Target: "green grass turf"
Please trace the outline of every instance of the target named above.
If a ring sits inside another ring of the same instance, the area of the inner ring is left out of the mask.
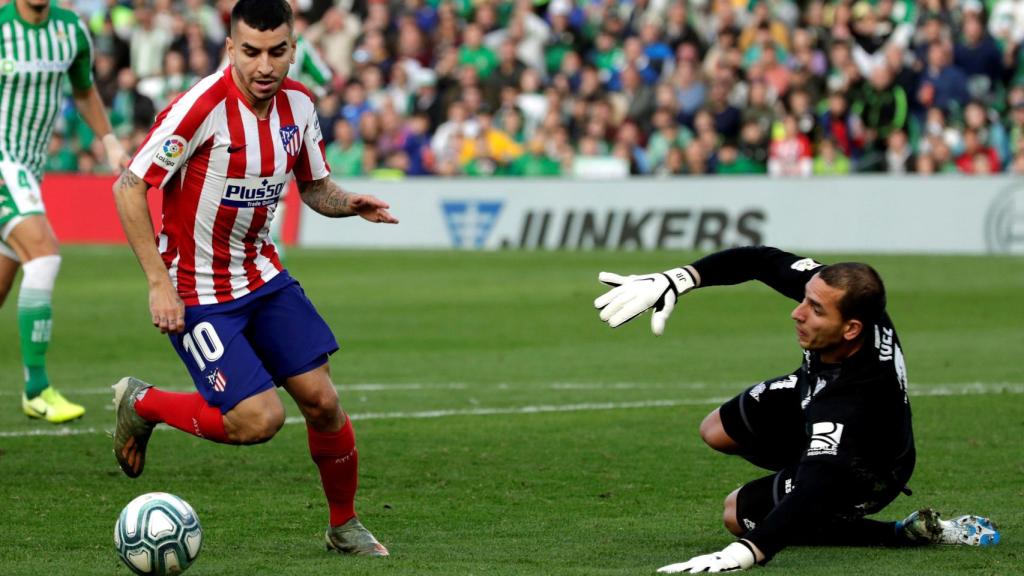
[[[727,493],[763,472],[703,447],[696,432],[699,422],[716,403],[758,380],[791,371],[800,361],[788,313],[794,304],[757,284],[697,291],[680,302],[663,338],[650,336],[645,317],[613,332],[598,321],[590,302],[604,290],[595,280],[598,270],[645,273],[688,262],[692,253],[483,253],[290,251],[288,264],[343,343],[331,366],[345,407],[355,418],[361,458],[361,486],[357,501],[362,518],[394,554],[387,562],[345,558],[324,553],[321,540],[327,513],[315,468],[309,459],[303,425],[287,425],[270,444],[243,448],[214,445],[170,429],[154,433],[144,476],[133,481],[120,474],[103,431],[114,423],[106,387],[127,373],[173,389],[191,389],[185,370],[164,337],[149,326],[145,283],[128,249],[68,247],[56,295],[50,377],[69,397],[88,406],[85,418],[62,428],[82,434],[57,437],[24,435],[58,428],[22,417],[14,295],[0,314],[0,575],[128,574],[113,552],[112,528],[121,507],[139,493],[159,490],[179,494],[196,508],[205,529],[204,549],[189,575],[254,574],[310,575],[325,574],[650,574],[659,566],[720,549],[731,540],[720,525],[721,500]],[[1024,342],[1024,261],[1018,258],[847,256],[867,259],[878,267],[890,288],[890,311],[903,342],[911,381],[919,459],[911,498],[901,497],[878,517],[896,518],[927,504],[949,514],[976,513],[994,516],[1003,529],[1004,542],[993,549],[885,549],[796,548],[782,552],[763,574],[1020,574],[1024,491],[1024,377],[1020,368]],[[526,412],[523,407],[587,405],[605,409]],[[975,382],[980,394],[937,395],[964,391]],[[450,415],[423,419],[432,411],[451,411]]]

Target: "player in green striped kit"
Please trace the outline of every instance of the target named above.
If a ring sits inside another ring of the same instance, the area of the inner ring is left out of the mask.
[[[315,47],[308,42],[303,36],[299,35],[296,40],[295,61],[290,67],[288,77],[301,82],[312,89],[317,96],[323,96],[326,92],[326,88],[333,79],[333,73],[329,66],[322,60]]]
[[[56,423],[65,422],[82,416],[84,408],[68,401],[50,385],[44,364],[52,326],[52,292],[61,261],[56,238],[46,218],[39,184],[50,138],[63,98],[63,83],[65,75],[70,82],[76,106],[84,120],[105,145],[108,161],[116,171],[123,169],[128,159],[111,129],[108,117],[92,79],[93,49],[88,31],[73,12],[51,5],[49,0],[16,0],[0,7],[0,241],[0,305],[7,298],[19,265],[23,272],[17,304],[21,348],[26,382],[21,405],[26,415]]]

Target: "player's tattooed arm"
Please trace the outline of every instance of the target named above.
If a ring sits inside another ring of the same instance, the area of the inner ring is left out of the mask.
[[[115,193],[132,189],[145,183],[130,170],[123,170],[121,174],[116,181],[114,185],[114,189]]]
[[[342,217],[351,216],[355,214],[350,205],[352,194],[345,192],[328,177],[322,179],[299,183],[299,189],[303,202],[315,211],[325,216],[332,217]]]
[[[344,191],[326,176],[325,178],[308,182],[300,182],[299,187],[302,200],[316,212],[329,217],[341,217],[357,215],[370,222],[395,224],[399,221],[388,212],[389,205],[374,196],[349,193]]]

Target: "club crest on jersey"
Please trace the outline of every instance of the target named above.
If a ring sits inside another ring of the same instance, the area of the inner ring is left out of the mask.
[[[227,383],[227,378],[219,368],[215,368],[213,372],[205,375],[208,381],[208,385],[218,392],[222,392],[226,389]]]
[[[246,178],[227,179],[221,202],[222,205],[240,208],[255,208],[273,205],[278,202],[288,182],[288,175],[280,175],[258,178]]]
[[[187,142],[183,137],[176,135],[172,135],[163,142],[157,150],[154,157],[156,163],[165,169],[170,170],[177,166],[178,162],[183,156]]]
[[[295,156],[299,151],[301,144],[301,139],[299,136],[299,129],[294,123],[280,128],[280,133],[282,144],[286,152],[290,156]]]

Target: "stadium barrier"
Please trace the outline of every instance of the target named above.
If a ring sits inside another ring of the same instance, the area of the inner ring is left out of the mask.
[[[981,254],[1024,254],[1024,181],[1010,177],[865,177],[774,179],[759,177],[599,180],[445,179],[410,179],[402,181],[345,180],[346,189],[379,196],[390,203],[394,215],[402,221],[398,226],[350,225],[319,217],[304,206],[299,245],[328,247],[582,250],[605,249],[689,249],[714,250],[736,245],[769,244],[800,251]]]
[[[632,179],[628,180],[412,179],[401,181],[346,180],[342,183],[347,190],[377,195],[389,202],[401,225],[375,226],[365,222],[346,222],[320,217],[302,204],[293,186],[286,196],[282,236],[286,243],[314,247],[465,249],[611,250],[686,249],[713,250],[735,245],[772,244],[799,251],[982,254],[1024,254],[1024,181],[1010,177],[879,177],[799,179],[735,178]],[[49,174],[43,180],[43,195],[51,223],[62,243],[125,243],[111,193],[113,177]],[[159,225],[161,195],[151,189],[149,197],[154,224]]]

